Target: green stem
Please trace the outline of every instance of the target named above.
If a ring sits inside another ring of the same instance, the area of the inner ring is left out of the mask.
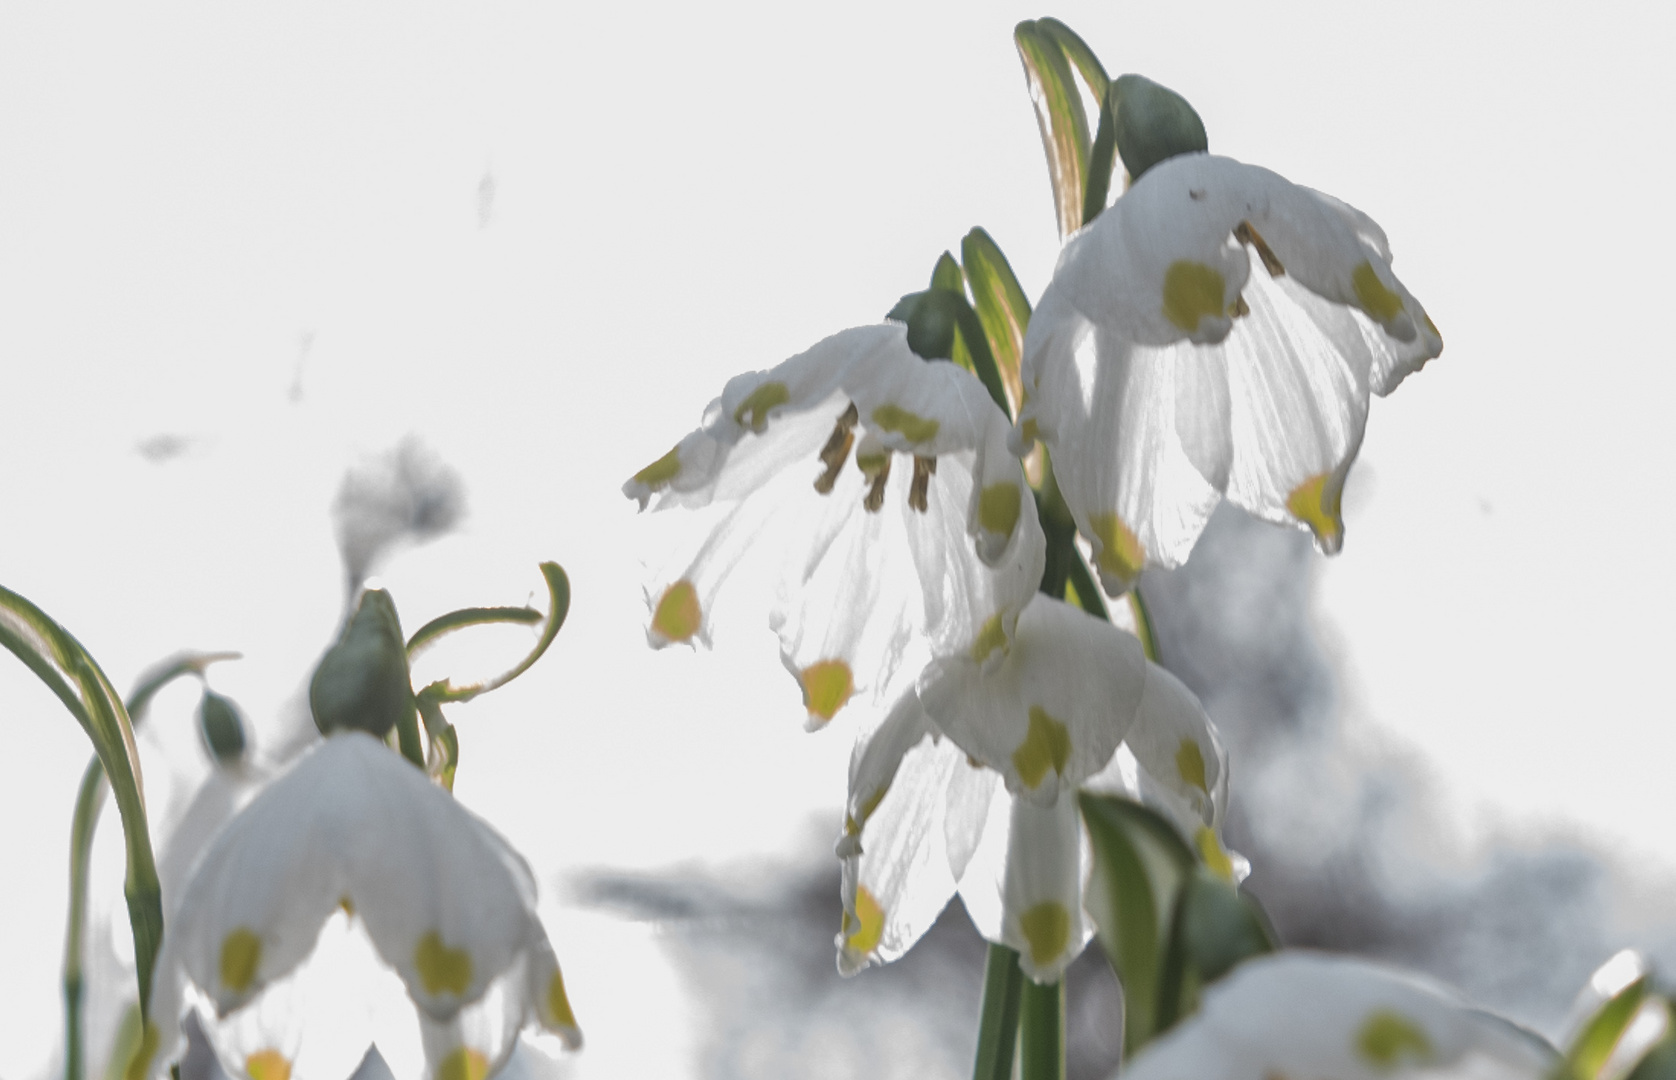
[[[1157,641],[1148,608],[1137,584],[1130,589],[1128,598],[1132,614],[1136,624],[1137,635],[1143,646],[1146,657],[1154,663],[1161,664]]]
[[[1020,1080],[1063,1080],[1065,1073],[1065,1044],[1066,1038],[1064,1014],[1065,993],[1063,980],[1044,986],[1026,980],[1021,997],[1020,1020]]]
[[[985,966],[985,984],[973,1080],[1011,1080],[1015,1053],[1015,1041],[1018,1031],[1022,978],[1016,951],[1001,945],[990,944]]]

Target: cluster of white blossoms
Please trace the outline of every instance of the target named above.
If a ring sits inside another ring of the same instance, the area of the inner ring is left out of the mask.
[[[1021,968],[1036,982],[1054,982],[1092,933],[1082,902],[1092,866],[1075,793],[1119,792],[1160,810],[1226,879],[1243,877],[1244,861],[1224,850],[1218,832],[1226,797],[1227,759],[1199,702],[1123,631],[1036,592],[1046,545],[1020,459],[1039,438],[1049,448],[1057,482],[1108,593],[1121,594],[1146,566],[1180,564],[1222,495],[1264,518],[1308,526],[1329,553],[1341,544],[1340,493],[1362,437],[1370,390],[1383,395],[1442,348],[1433,322],[1392,273],[1386,238],[1365,214],[1258,168],[1192,153],[1153,167],[1090,227],[1071,237],[1024,338],[1022,408],[1014,426],[970,372],[915,356],[900,325],[848,329],[770,370],[735,377],[705,413],[703,425],[623,487],[644,507],[709,511],[709,528],[655,573],[648,594],[651,643],[703,642],[741,567],[771,575],[783,660],[801,685],[811,728],[826,723],[857,694],[886,714],[864,726],[855,748],[842,838],[844,922],[837,944],[843,972],[901,956],[958,890],[984,937],[1019,951]]]

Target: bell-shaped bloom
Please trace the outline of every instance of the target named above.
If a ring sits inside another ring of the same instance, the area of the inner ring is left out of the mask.
[[[756,590],[729,587],[734,578],[763,575],[784,663],[802,687],[810,727],[822,726],[852,699],[884,702],[898,672],[915,673],[919,652],[992,662],[1006,651],[1017,617],[1038,585],[1046,547],[1022,467],[1008,449],[1009,423],[974,376],[952,363],[923,361],[907,347],[904,326],[884,325],[845,330],[767,371],[737,375],[706,410],[702,426],[624,485],[625,494],[657,509],[698,511],[700,527],[658,568],[648,594],[652,645],[708,640],[717,615]]]
[[[1122,1069],[1125,1080],[1265,1080],[1275,1077],[1332,1077],[1336,1080],[1400,1080],[1411,1077],[1432,1080],[1539,1080],[1558,1065],[1558,1055],[1538,1037],[1492,1014],[1468,1006],[1450,992],[1412,974],[1363,960],[1304,951],[1287,951],[1248,960],[1205,991],[1200,1011],[1148,1046]]]
[[[1148,170],[1109,210],[1069,240],[1026,333],[1022,365],[1025,398],[1015,433],[1016,450],[1042,438],[1050,452],[1060,489],[1091,549],[1105,589],[1115,595],[1130,585],[1146,565],[1173,567],[1184,560],[1222,496],[1262,518],[1309,527],[1323,551],[1334,552],[1342,545],[1341,493],[1361,441],[1371,392],[1384,396],[1443,348],[1435,324],[1393,273],[1388,242],[1375,222],[1349,205],[1254,166],[1200,153],[1174,157]]]
[[[1226,877],[1241,876],[1244,862],[1224,852],[1216,833],[1226,798],[1226,755],[1196,698],[1171,675],[1147,661],[1134,636],[1059,601],[1039,596],[1020,616],[1014,648],[990,670],[965,662],[939,662],[924,674],[919,692],[905,695],[853,756],[846,821],[837,849],[843,861],[844,919],[838,941],[840,970],[849,973],[899,957],[926,931],[957,888],[980,934],[1019,951],[1022,970],[1037,982],[1055,982],[1093,934],[1083,897],[1093,864],[1075,796],[1079,789],[1117,792],[1158,804]]]
[[[340,1080],[367,1045],[350,1042],[348,1059],[310,1052],[320,1041],[295,1028],[300,1008],[332,987],[331,967],[317,955],[317,943],[347,932],[346,920],[356,924],[415,1004],[430,1080],[483,1080],[503,1063],[521,1029],[535,1025],[573,1047],[581,1041],[556,960],[535,911],[536,889],[527,865],[496,832],[372,736],[344,730],[326,739],[262,792],[222,830],[197,864],[167,928],[154,979],[153,1015],[160,1041],[150,1069],[158,1076],[178,1052],[180,1014],[193,1001],[205,1001],[219,1018],[205,1024],[229,1075],[257,1080]],[[321,935],[330,920],[337,930]]]

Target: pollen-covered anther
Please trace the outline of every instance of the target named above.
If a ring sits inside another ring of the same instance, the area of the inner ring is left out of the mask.
[[[1285,268],[1261,235],[1248,221],[1242,221],[1233,234],[1236,240],[1254,249],[1271,278],[1277,278],[1285,275]]]
[[[1238,318],[1250,315],[1250,309],[1242,294],[1236,296],[1235,300],[1230,306],[1228,310],[1229,317]]]
[[[936,472],[937,462],[935,457],[914,455],[914,473],[910,489],[908,502],[911,509],[923,513],[928,510],[928,491],[930,479]]]
[[[818,456],[825,466],[825,470],[815,481],[815,490],[822,495],[830,494],[854,443],[853,429],[859,418],[856,406],[852,403],[837,420],[832,434]]]
[[[883,507],[886,485],[890,471],[891,459],[887,452],[878,458],[863,464],[858,456],[858,464],[862,465],[863,470],[870,478],[869,489],[863,501],[864,509],[869,512],[878,512]]]

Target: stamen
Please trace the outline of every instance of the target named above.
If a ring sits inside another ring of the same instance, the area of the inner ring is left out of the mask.
[[[1257,253],[1265,268],[1273,279],[1285,275],[1285,268],[1255,228],[1247,221],[1242,221],[1233,234],[1237,240],[1252,247]]]
[[[854,439],[853,429],[859,418],[856,406],[852,403],[837,421],[832,434],[819,455],[826,468],[816,480],[814,486],[816,491],[823,495],[830,494],[853,445]]]
[[[1230,306],[1229,313],[1231,317],[1237,318],[1246,316],[1250,314],[1250,309],[1242,294],[1236,296],[1234,303]]]
[[[911,484],[908,503],[911,509],[922,513],[928,511],[928,489],[930,477],[936,473],[937,458],[914,455],[914,474]]]
[[[864,509],[869,512],[878,512],[883,506],[886,482],[890,472],[891,456],[887,453],[883,457],[876,473],[872,474],[870,488],[864,499]]]

